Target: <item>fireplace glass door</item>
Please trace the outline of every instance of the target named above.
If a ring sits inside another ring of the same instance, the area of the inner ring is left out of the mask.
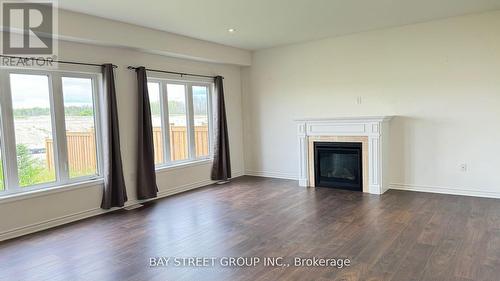
[[[315,161],[314,165],[315,177],[315,185],[318,187],[327,187],[359,191],[363,190],[362,181],[362,143],[326,142],[315,142],[314,147],[314,157]]]

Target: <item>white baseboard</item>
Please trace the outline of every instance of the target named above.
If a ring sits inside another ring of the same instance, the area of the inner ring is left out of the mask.
[[[235,172],[232,172],[232,178],[235,178],[240,177],[245,175],[245,172],[243,171],[239,171]]]
[[[119,209],[117,208],[106,210],[99,208],[95,208],[84,211],[67,215],[37,223],[24,226],[13,229],[0,233],[0,241],[2,241],[25,235],[44,230],[65,224],[106,213]]]
[[[51,228],[76,221],[114,211],[121,208],[115,208],[108,210],[104,210],[100,208],[95,208],[84,211],[71,214],[29,225],[5,231],[0,233],[0,241],[6,240]],[[401,184],[394,183],[389,185],[390,189],[413,191],[446,194],[481,197],[494,198],[500,198],[500,192],[495,192],[444,187]],[[126,202],[125,207],[131,206],[136,204],[159,199],[205,186],[215,183],[209,179],[197,182],[183,185],[159,192],[157,197],[149,200],[134,200]],[[248,171],[242,172],[233,172],[233,178],[239,177],[245,175],[274,178],[297,180],[296,176],[291,174],[259,171]]]
[[[88,210],[67,215],[24,226],[9,230],[0,233],[0,241],[2,241],[29,234],[44,230],[69,223],[110,212],[115,211],[122,208],[113,208],[109,210],[105,210],[100,208],[94,208]],[[176,194],[209,185],[215,182],[211,180],[205,180],[183,185],[159,192],[156,198],[145,200],[131,200],[126,202],[123,208],[149,201],[155,200]],[[233,172],[233,178],[235,178],[243,175],[243,172],[239,171],[240,172]]]
[[[449,187],[429,186],[406,184],[393,183],[381,188],[377,188],[376,193],[374,189],[371,193],[380,194],[386,193],[385,192],[390,189],[423,192],[445,194],[456,195],[469,196],[491,198],[500,198],[500,192],[496,192],[480,190],[476,190],[457,188]],[[296,175],[284,173],[263,171],[258,171],[246,170],[245,175],[264,177],[273,178],[288,179],[293,180],[298,180],[298,177]],[[299,181],[299,186],[306,186],[308,182],[304,181]]]
[[[468,196],[480,197],[493,198],[500,198],[500,192],[485,191],[479,190],[475,190],[447,187],[429,186],[406,184],[393,183],[389,185],[390,189],[412,191],[433,193]]]
[[[307,187],[309,186],[309,182],[308,179],[298,179],[299,183],[299,186],[302,187]]]
[[[115,211],[122,208],[113,208],[109,210],[105,210],[100,208],[95,208],[84,211],[59,217],[33,224],[17,228],[0,233],[0,241],[2,241],[25,235],[44,230],[58,226],[76,221],[110,212]],[[145,202],[154,200],[201,187],[212,184],[214,182],[210,180],[202,181],[184,185],[159,192],[156,198],[145,200],[135,200],[127,201],[123,208]]]
[[[281,179],[298,180],[298,176],[294,174],[284,173],[279,172],[259,171],[246,170],[245,173],[245,175],[256,176],[260,177],[277,178]]]

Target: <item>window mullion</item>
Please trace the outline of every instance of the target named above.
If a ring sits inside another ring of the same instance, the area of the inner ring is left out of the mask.
[[[2,138],[3,142],[2,144],[3,152],[2,156],[5,164],[4,169],[4,179],[5,187],[7,192],[15,192],[20,190],[18,178],[17,160],[17,156],[15,138],[14,118],[13,115],[12,100],[10,88],[10,82],[9,73],[6,71],[2,71],[0,76],[2,86],[1,90],[2,92],[0,98],[2,105]]]
[[[207,102],[208,106],[207,110],[208,120],[208,129],[209,139],[208,143],[209,147],[209,156],[213,158],[213,154],[214,146],[213,148],[214,140],[214,136],[213,132],[214,126],[214,110],[213,112],[214,85],[212,84],[209,86],[207,86],[208,92]]]
[[[164,163],[168,163],[172,161],[171,157],[170,146],[170,125],[169,121],[168,100],[167,83],[161,81],[160,86],[160,101],[162,122],[163,144],[164,149],[163,150],[163,155]]]
[[[189,159],[196,159],[195,140],[194,120],[193,99],[192,84],[188,83],[189,84],[186,84],[187,89],[186,94],[186,107],[187,121],[188,143],[189,155]]]
[[[64,100],[62,86],[61,75],[54,73],[51,76],[51,84],[49,88],[49,92],[51,97],[52,107],[52,120],[54,131],[53,129],[54,146],[56,166],[56,173],[58,181],[62,183],[65,183],[69,181],[68,153],[67,144],[65,123]]]
[[[103,163],[103,129],[101,124],[104,122],[103,117],[102,111],[101,111],[104,106],[101,101],[100,97],[102,96],[103,92],[102,85],[103,85],[102,81],[102,77],[98,75],[93,75],[92,80],[93,97],[94,113],[94,129],[96,140],[97,165],[97,169],[98,175],[102,176],[104,172]]]

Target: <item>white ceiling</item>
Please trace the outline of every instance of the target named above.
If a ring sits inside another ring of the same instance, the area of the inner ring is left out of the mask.
[[[402,25],[491,10],[500,9],[500,0],[84,0],[59,0],[59,7],[65,9],[139,25],[241,48],[253,50],[364,31]],[[235,28],[236,32],[232,34],[226,31],[230,28]]]

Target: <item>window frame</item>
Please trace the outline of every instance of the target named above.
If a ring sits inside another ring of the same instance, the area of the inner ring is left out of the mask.
[[[0,191],[0,198],[11,195],[28,193],[34,191],[51,190],[55,188],[67,186],[74,186],[78,184],[103,179],[102,156],[103,158],[102,147],[101,100],[103,89],[102,74],[98,72],[75,70],[65,70],[13,68],[0,68],[0,99],[1,103],[0,114],[0,138],[4,175],[4,190]],[[53,142],[55,178],[54,182],[42,183],[23,187],[19,184],[15,130],[10,76],[12,74],[48,76],[48,85]],[[69,173],[67,139],[66,132],[66,119],[64,107],[64,95],[62,84],[62,77],[90,79],[92,84],[92,93],[94,112],[93,120],[94,124],[96,148],[96,174],[87,176],[71,178]]]
[[[164,148],[163,155],[163,163],[155,164],[156,171],[184,165],[187,165],[195,163],[213,160],[213,103],[214,81],[207,79],[186,79],[164,78],[156,76],[147,76],[147,83],[159,83],[159,93],[161,117],[162,140],[162,144]],[[171,161],[170,140],[169,133],[170,127],[168,107],[168,95],[167,84],[183,85],[185,90],[186,118],[187,128],[188,158],[183,160]],[[199,157],[196,157],[194,115],[193,92],[192,90],[193,86],[207,87],[207,97],[208,139],[208,155]]]

